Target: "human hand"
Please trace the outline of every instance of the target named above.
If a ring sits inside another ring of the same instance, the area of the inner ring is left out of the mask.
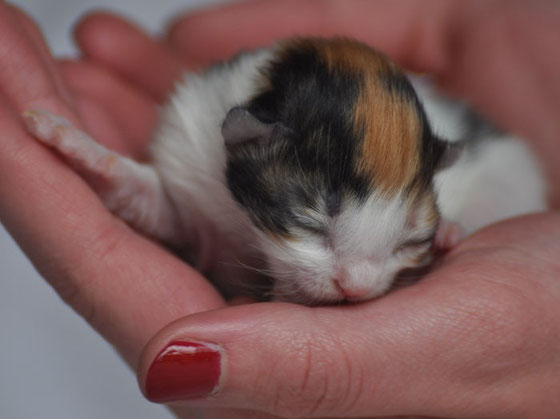
[[[558,276],[558,266],[549,255],[558,236],[558,218],[550,214],[497,226],[467,241],[445,259],[441,267],[419,285],[393,294],[376,302],[353,307],[314,309],[284,305],[258,305],[197,315],[174,324],[159,334],[148,347],[143,358],[140,379],[143,384],[150,361],[171,340],[188,338],[220,344],[228,361],[224,367],[221,392],[210,401],[197,402],[207,406],[240,406],[291,415],[335,415],[428,414],[442,417],[488,416],[549,417],[560,409],[554,403],[558,389],[558,364],[550,349],[557,346],[559,316],[553,306],[558,294],[552,279]],[[443,42],[442,22],[429,27],[416,25],[412,36],[404,23],[402,38],[396,33],[395,52],[416,34],[427,50],[421,54],[414,50],[392,56],[405,63],[425,60],[424,68],[433,70],[447,87],[453,88],[455,81],[444,76],[452,73],[447,61],[469,51],[468,44],[450,57]],[[337,389],[356,382],[344,366],[368,375],[363,392],[355,392],[356,402],[345,410],[345,399],[337,398]],[[521,121],[537,133],[535,144],[548,139],[557,122],[540,114],[538,118],[526,117]],[[125,58],[114,67],[141,86],[145,72],[133,66],[127,68]],[[473,102],[490,103],[488,114],[503,115],[498,103],[484,91],[473,94]],[[465,88],[485,80],[480,70],[461,76],[467,80],[456,85]],[[448,10],[441,2],[426,3],[426,10],[446,22],[450,15],[435,13],[435,6]],[[311,354],[310,377],[305,387],[301,367],[306,365],[306,354]],[[337,380],[342,387],[332,386],[321,392],[324,377]],[[546,105],[538,85],[534,94],[540,105]],[[529,327],[537,321],[547,326],[546,331]],[[356,319],[367,319],[370,327],[363,329]],[[289,359],[288,364],[279,362],[271,366],[269,359]],[[480,3],[473,3],[473,15],[483,9]],[[208,25],[194,30],[207,35]],[[389,4],[378,3],[380,9],[392,10]],[[296,2],[303,5],[322,4],[328,2]],[[441,58],[445,65],[439,71],[436,61]],[[403,10],[392,11],[401,19]],[[154,42],[154,52],[163,50]],[[479,339],[485,343],[479,347],[474,345]],[[518,125],[517,119],[504,126]],[[367,384],[376,389],[368,394]],[[411,14],[411,18],[421,20],[418,14]],[[526,228],[535,236],[527,238]],[[230,32],[229,42],[235,43]],[[318,408],[311,413],[313,403]],[[289,1],[281,3],[291,7]]]
[[[45,109],[69,119],[78,127],[85,128],[110,148],[127,155],[142,156],[157,114],[156,101],[99,66],[82,63],[54,63],[39,30],[31,19],[18,9],[0,2],[0,129],[2,136],[0,151],[0,220],[43,276],[64,300],[69,304],[118,350],[133,368],[138,364],[141,351],[150,337],[171,321],[192,313],[225,306],[223,299],[200,274],[157,244],[137,234],[108,212],[87,184],[50,151],[26,134],[20,116],[26,110],[36,108]],[[206,418],[250,418],[251,413],[213,409]],[[83,82],[88,87],[69,89],[59,69],[73,82]],[[187,409],[180,412],[186,417],[200,416],[195,410]]]
[[[102,73],[91,73],[89,80],[93,86],[108,82],[114,95],[105,99],[116,107],[126,107],[130,112],[113,113],[107,105],[83,94],[76,95],[68,89],[37,28],[31,20],[20,11],[0,1],[0,130],[3,134],[0,155],[0,219],[41,273],[64,299],[122,353],[130,364],[136,365],[144,345],[155,332],[176,318],[198,311],[222,307],[225,303],[214,288],[195,271],[156,244],[140,236],[110,214],[87,185],[53,153],[25,133],[20,115],[29,108],[42,108],[65,116],[78,126],[89,125],[99,139],[104,140],[108,146],[128,154],[138,154],[150,132],[131,128],[135,119],[156,121],[152,103],[110,76],[101,79]]]

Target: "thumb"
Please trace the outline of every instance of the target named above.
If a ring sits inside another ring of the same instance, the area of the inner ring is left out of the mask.
[[[478,332],[486,329],[473,326],[473,318],[487,315],[478,302],[476,307],[457,306],[447,301],[446,293],[428,291],[438,281],[430,281],[389,295],[378,301],[352,306],[311,308],[281,303],[265,303],[233,307],[189,316],[169,325],[150,341],[143,353],[139,370],[139,381],[146,397],[155,402],[173,403],[188,400],[188,406],[223,407],[256,410],[284,417],[362,417],[403,415],[452,416],[463,402],[468,403],[467,394],[473,390],[472,371],[478,370],[478,359],[467,351],[464,355],[459,348],[480,347]],[[458,359],[463,365],[454,365]]]
[[[139,371],[139,380],[145,396],[153,402],[172,402],[189,400],[191,406],[224,407],[258,410],[281,416],[338,416],[361,395],[365,378],[359,368],[363,361],[359,350],[350,354],[349,344],[342,344],[335,336],[334,324],[329,325],[330,310],[316,309],[280,303],[265,303],[240,306],[189,316],[171,324],[150,341],[143,354]]]

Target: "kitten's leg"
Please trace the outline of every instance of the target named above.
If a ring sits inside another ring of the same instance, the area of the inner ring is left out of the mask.
[[[133,161],[107,149],[85,133],[72,126],[67,120],[44,111],[28,111],[23,115],[28,131],[43,143],[55,149],[88,183],[98,194],[108,209],[138,230],[150,236],[171,244],[181,244],[181,229],[177,212],[166,194],[159,176],[153,167]]]

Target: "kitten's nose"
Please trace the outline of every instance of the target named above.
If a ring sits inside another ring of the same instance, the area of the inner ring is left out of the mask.
[[[351,299],[363,297],[367,295],[371,290],[371,289],[363,285],[353,283],[344,277],[334,279],[333,283],[336,289],[345,297]]]

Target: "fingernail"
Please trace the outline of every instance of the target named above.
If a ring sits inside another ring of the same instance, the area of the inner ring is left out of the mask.
[[[166,346],[156,357],[149,368],[146,380],[146,397],[151,401],[160,403],[181,400],[199,399],[209,396],[217,391],[221,372],[221,351],[217,345],[205,343],[186,341],[173,341]]]

